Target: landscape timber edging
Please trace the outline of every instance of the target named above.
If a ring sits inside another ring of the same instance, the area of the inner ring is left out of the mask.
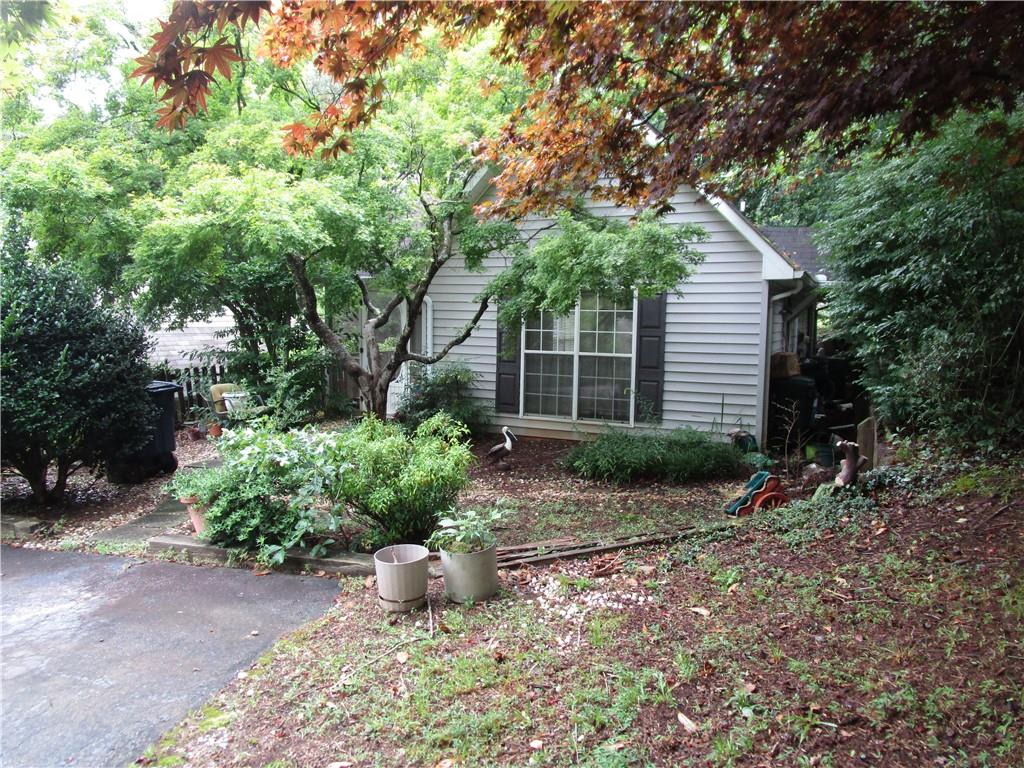
[[[352,553],[339,554],[323,557],[313,557],[301,551],[290,550],[286,556],[284,567],[289,570],[308,571],[321,571],[332,574],[354,576],[365,576],[374,574],[372,554]],[[228,562],[229,554],[227,549],[206,543],[189,536],[174,534],[163,534],[148,539],[147,550],[151,555],[167,552],[181,552],[193,558]]]

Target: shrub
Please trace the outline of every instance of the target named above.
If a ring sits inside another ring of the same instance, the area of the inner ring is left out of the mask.
[[[1024,432],[1024,328],[1021,312],[1024,277],[1024,164],[1006,162],[1014,152],[1011,140],[1024,126],[1024,110],[1007,115],[1000,113],[954,116],[939,134],[898,157],[863,156],[839,182],[820,231],[836,276],[830,288],[829,310],[832,327],[845,333],[863,368],[861,379],[877,409],[891,426],[940,435],[952,442],[1020,443]]]
[[[62,500],[68,476],[81,467],[100,469],[108,459],[133,451],[148,442],[155,424],[155,409],[145,389],[151,378],[147,362],[148,345],[144,332],[128,312],[101,305],[92,291],[64,266],[46,267],[21,258],[3,257],[2,264],[4,283],[0,305],[3,347],[0,360],[3,394],[2,425],[2,458],[29,482],[36,504]],[[48,469],[56,464],[56,481],[49,487]]]
[[[472,434],[479,435],[485,432],[490,420],[490,410],[478,400],[471,397],[471,390],[479,376],[464,363],[446,363],[433,366],[416,365],[411,368],[410,375],[411,383],[403,397],[399,407],[400,418],[409,431],[414,431],[431,416],[443,411],[467,426]]]
[[[227,431],[220,447],[225,448],[223,467],[180,470],[164,487],[164,491],[181,497],[195,496],[199,505],[203,506],[206,526],[202,537],[213,543],[239,552],[255,553],[260,560],[272,564],[282,563],[288,548],[310,546],[314,553],[332,541],[321,536],[335,528],[332,518],[318,519],[315,496],[309,489],[313,461],[289,463],[281,446],[292,444],[292,457],[300,454],[294,448],[306,433],[274,434],[265,428],[260,430],[247,429],[240,435],[233,431]],[[313,451],[305,451],[301,454],[308,457]]]
[[[297,532],[306,533],[306,511],[296,505],[290,505],[271,483],[246,481],[244,477],[230,470],[222,468],[211,470],[220,474],[223,486],[204,510],[206,528],[203,534],[211,543],[231,549],[257,553],[261,560],[272,562],[283,562],[285,548],[296,545],[301,537]]]
[[[663,480],[677,483],[735,476],[744,468],[742,453],[730,444],[713,441],[706,435],[691,429],[680,429],[669,432],[632,432],[621,430],[610,430],[591,442],[579,443],[567,456],[566,465],[569,470],[586,478],[608,480],[618,483],[626,483],[641,479]]]
[[[423,542],[433,531],[441,514],[454,505],[458,492],[468,484],[468,467],[472,458],[464,426],[443,413],[426,420],[410,435],[398,425],[368,416],[348,430],[324,433],[310,428],[283,433],[274,431],[268,419],[245,428],[226,431],[219,443],[224,459],[224,467],[240,477],[243,482],[258,487],[270,485],[277,494],[288,495],[293,509],[312,510],[329,502],[370,528],[371,543]]]
[[[422,543],[435,529],[441,514],[454,506],[458,494],[468,483],[468,468],[473,456],[465,440],[467,429],[447,414],[441,413],[426,420],[410,435],[395,423],[381,421],[369,414],[356,426],[339,434],[335,448],[348,466],[346,470],[335,473],[326,484],[325,491],[330,498],[346,505],[353,516],[368,524],[377,543]]]

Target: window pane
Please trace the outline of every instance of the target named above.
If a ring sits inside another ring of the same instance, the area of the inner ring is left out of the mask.
[[[526,320],[526,350],[523,356],[524,374],[524,410],[529,414],[572,418],[574,399],[578,417],[584,419],[628,421],[633,360],[632,353],[634,313],[631,301],[618,303],[594,294],[581,296],[577,327],[577,313],[561,317],[544,310]],[[579,362],[578,389],[574,392],[574,366]],[[573,354],[578,349],[578,358]]]
[[[532,354],[526,353],[524,357],[524,409],[526,413],[537,415],[565,416],[571,417],[572,411],[573,356],[568,355]]]
[[[554,318],[553,323],[553,330],[554,344],[551,351],[563,351],[570,352],[575,349],[574,339],[575,329],[575,316],[562,317]]]
[[[604,420],[629,421],[629,388],[631,384],[631,358],[619,358],[581,355],[578,397],[578,418]]]

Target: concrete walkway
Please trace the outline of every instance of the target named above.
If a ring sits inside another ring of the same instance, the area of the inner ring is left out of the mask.
[[[152,511],[140,517],[113,528],[95,533],[90,539],[94,542],[101,542],[121,544],[134,544],[143,547],[150,538],[157,536],[177,527],[189,519],[186,507],[177,499],[168,497]]]
[[[0,737],[0,763],[6,768],[47,768],[51,766],[123,766],[135,760],[150,743],[243,670],[280,635],[325,612],[338,590],[335,582],[317,578],[275,574],[259,577],[249,571],[130,560],[125,558],[1,547],[0,552],[0,586],[2,590],[2,733]]]

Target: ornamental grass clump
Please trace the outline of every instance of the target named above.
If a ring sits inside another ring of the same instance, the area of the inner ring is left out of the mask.
[[[621,484],[643,479],[668,481],[677,483],[733,477],[741,474],[744,467],[743,454],[730,444],[713,441],[705,434],[691,429],[679,429],[670,432],[644,433],[610,430],[592,441],[579,444],[569,454],[566,460],[566,467],[573,472],[589,479],[607,480]]]

